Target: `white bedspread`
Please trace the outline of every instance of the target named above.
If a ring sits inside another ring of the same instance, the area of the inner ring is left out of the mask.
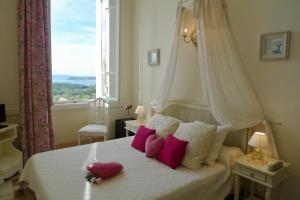
[[[99,185],[93,185],[86,182],[84,178],[85,174],[80,170],[86,160],[92,145],[87,145],[41,153],[32,157],[27,163],[19,180],[28,182],[29,186],[36,194],[38,200],[141,200],[174,200],[178,199],[201,200],[223,200],[226,195],[230,192],[232,185],[231,171],[225,165],[218,163],[212,167],[204,166],[195,172],[183,167],[174,170],[154,159],[146,158],[144,154],[134,149],[130,145],[132,137],[97,143],[97,159],[102,162],[118,161],[124,166],[123,172],[116,176],[103,182]]]

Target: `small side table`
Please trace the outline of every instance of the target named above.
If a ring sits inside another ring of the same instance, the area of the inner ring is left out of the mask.
[[[125,121],[126,126],[125,127],[126,133],[126,137],[130,136],[129,135],[129,132],[131,132],[135,134],[136,133],[138,128],[142,125],[145,125],[146,123],[146,121],[140,122],[142,121],[134,120],[127,120],[129,121]]]
[[[117,119],[115,123],[115,137],[116,139],[126,137],[126,129],[124,129],[126,125],[125,121],[131,120],[135,120],[135,118],[124,118],[122,119]]]
[[[262,185],[266,186],[265,200],[272,200],[272,189],[278,186],[281,188],[284,180],[288,174],[287,170],[290,164],[285,161],[282,168],[276,171],[269,171],[267,168],[267,164],[275,160],[271,158],[264,158],[267,162],[266,164],[262,165],[255,164],[251,159],[251,154],[248,154],[236,160],[235,161],[235,167],[233,171],[235,176],[234,189],[234,200],[238,200],[239,198],[240,177],[246,178],[251,181],[250,188],[250,198],[253,198],[254,188],[254,183],[258,183]]]

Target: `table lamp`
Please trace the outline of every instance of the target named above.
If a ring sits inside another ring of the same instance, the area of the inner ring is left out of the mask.
[[[145,111],[144,106],[141,105],[137,106],[137,107],[135,111],[135,115],[136,113],[138,115],[137,120],[141,122],[144,120],[144,117],[143,117],[145,113]]]
[[[264,161],[264,157],[262,149],[264,148],[268,148],[269,146],[269,142],[267,137],[265,133],[259,132],[255,132],[250,139],[248,143],[251,146],[255,148],[254,153],[253,151],[251,158],[254,160]]]

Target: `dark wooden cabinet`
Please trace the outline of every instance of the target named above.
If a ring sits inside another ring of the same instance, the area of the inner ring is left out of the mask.
[[[130,120],[134,120],[134,118],[123,118],[125,119],[120,119],[116,120],[115,131],[115,137],[118,138],[126,137],[126,130],[124,129],[125,125],[125,121]],[[133,133],[129,133],[132,135],[133,135]]]

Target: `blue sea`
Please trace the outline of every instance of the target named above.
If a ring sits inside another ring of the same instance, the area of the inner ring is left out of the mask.
[[[79,76],[63,75],[52,75],[52,82],[55,83],[61,83],[78,84],[82,85],[91,86],[96,85],[96,77]]]

